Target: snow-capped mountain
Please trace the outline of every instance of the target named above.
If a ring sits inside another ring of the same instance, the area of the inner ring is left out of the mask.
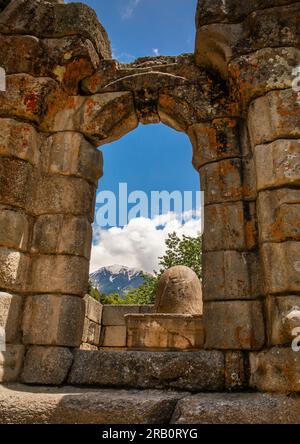
[[[144,280],[141,275],[142,271],[138,269],[119,265],[113,265],[111,266],[103,267],[98,270],[90,275],[90,280],[93,286],[98,289],[102,293],[107,294],[118,293],[122,295],[126,294],[129,290],[133,288],[137,288],[143,284]]]

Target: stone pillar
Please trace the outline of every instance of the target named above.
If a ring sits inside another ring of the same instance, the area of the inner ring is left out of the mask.
[[[234,119],[222,118],[213,120],[210,124],[195,124],[188,129],[193,146],[193,164],[200,174],[201,188],[205,193],[203,251],[203,284],[204,318],[206,337],[206,348],[236,349],[253,350],[261,348],[264,343],[264,325],[262,305],[259,299],[261,295],[258,258],[257,253],[255,191],[252,160],[249,154],[246,136],[242,123]]]

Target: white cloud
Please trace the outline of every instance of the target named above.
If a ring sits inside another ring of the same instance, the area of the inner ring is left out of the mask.
[[[158,267],[158,257],[163,255],[165,250],[165,240],[169,233],[175,232],[179,235],[183,235],[196,236],[201,230],[201,224],[200,219],[191,217],[187,218],[185,213],[185,224],[182,224],[182,219],[173,213],[155,217],[154,219],[140,218],[132,219],[127,226],[120,228],[112,228],[107,230],[96,227],[94,239],[94,244],[92,250],[90,271],[93,272],[102,267],[115,264],[119,264],[138,268],[144,271],[151,272]]]
[[[123,20],[127,20],[132,18],[133,15],[135,10],[139,4],[141,0],[130,0],[125,9],[122,11],[121,16]]]
[[[152,49],[154,54],[156,55],[154,56],[159,56],[160,54],[160,52],[158,48],[154,48]]]

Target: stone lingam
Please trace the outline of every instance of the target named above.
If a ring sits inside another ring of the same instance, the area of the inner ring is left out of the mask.
[[[204,341],[204,332],[202,315],[203,311],[202,291],[200,280],[194,271],[185,266],[175,266],[166,271],[162,276],[159,282],[156,298],[154,313],[148,314],[129,314],[125,316],[127,331],[127,347],[130,349],[140,350],[144,349],[159,350],[163,349],[176,350],[189,350],[202,348]]]

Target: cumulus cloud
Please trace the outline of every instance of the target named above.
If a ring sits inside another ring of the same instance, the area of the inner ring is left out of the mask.
[[[130,0],[125,9],[122,11],[121,16],[123,20],[127,20],[132,18],[133,15],[135,10],[139,4],[141,0]]]
[[[160,54],[160,52],[158,48],[154,48],[152,49],[154,54],[156,55],[154,56],[159,56]]]
[[[108,229],[94,228],[94,243],[92,250],[90,272],[93,272],[102,267],[115,264],[119,264],[137,268],[150,273],[158,268],[158,258],[164,254],[165,250],[165,241],[169,233],[175,232],[180,236],[184,235],[195,236],[201,231],[201,226],[200,213],[195,218],[191,212],[188,214],[184,214],[185,223],[182,223],[182,215],[177,215],[173,213],[158,216],[153,219],[143,218],[136,218],[131,220],[128,225],[122,228],[115,227]]]

